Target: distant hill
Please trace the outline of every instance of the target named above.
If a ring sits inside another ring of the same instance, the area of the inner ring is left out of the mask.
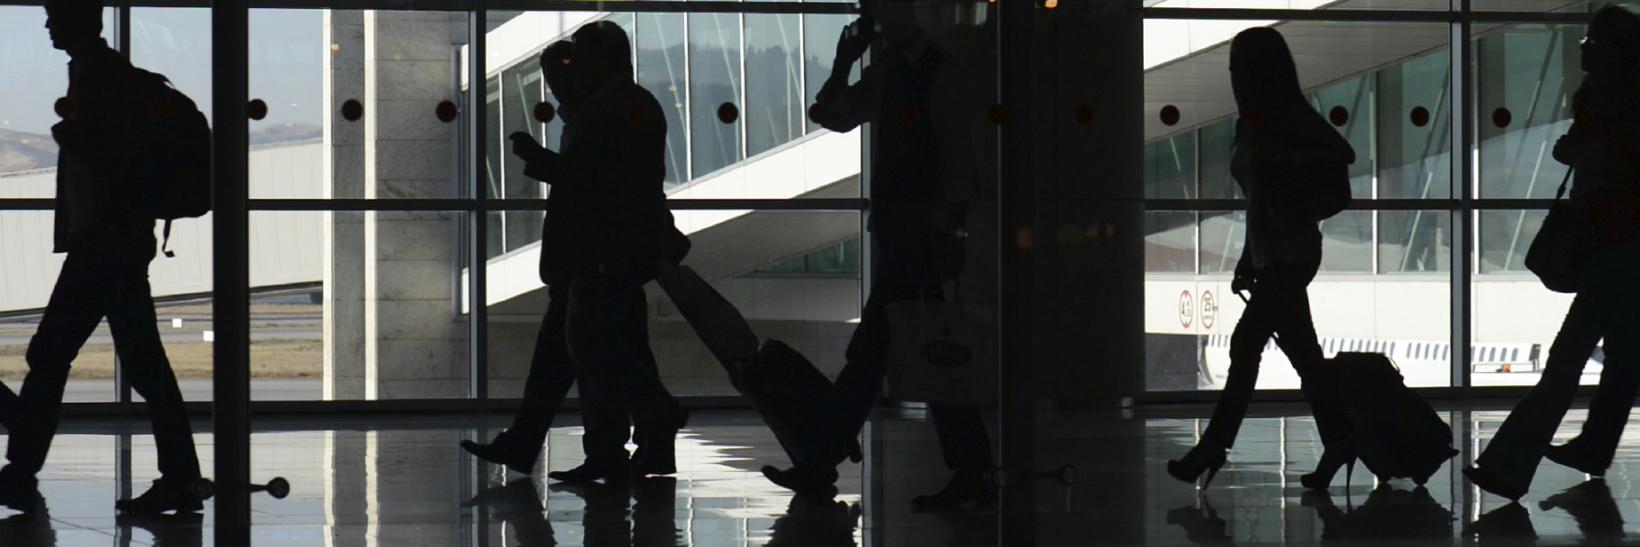
[[[5,173],[55,167],[57,160],[57,145],[50,136],[4,130],[0,130],[0,173]]]
[[[58,148],[51,136],[5,130],[0,130],[0,173],[9,173],[56,167]],[[322,128],[309,124],[287,123],[257,129],[249,133],[250,145],[260,145],[322,138]]]
[[[249,132],[249,144],[254,145],[270,144],[284,142],[317,139],[322,138],[322,128],[316,125],[299,123],[284,123],[262,127]]]

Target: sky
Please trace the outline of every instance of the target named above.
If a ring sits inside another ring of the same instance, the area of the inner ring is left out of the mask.
[[[319,125],[322,119],[323,10],[251,10],[251,97],[263,99],[270,106],[267,119],[252,124],[252,130],[273,124],[300,123]],[[67,55],[53,49],[44,27],[44,10],[38,7],[0,6],[0,129],[45,135],[57,120],[51,106],[67,89]],[[208,8],[133,8],[132,13],[132,61],[137,66],[166,75],[210,116],[210,29]],[[111,37],[111,17],[105,17],[105,37]]]

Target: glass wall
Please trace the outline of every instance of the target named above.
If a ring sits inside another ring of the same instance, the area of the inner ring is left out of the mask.
[[[1383,17],[1381,22],[1202,20],[1155,9],[1146,25],[1146,98],[1145,197],[1154,201],[1146,221],[1148,384],[1151,390],[1219,389],[1228,363],[1228,342],[1243,303],[1227,290],[1245,235],[1243,213],[1199,200],[1239,200],[1244,197],[1230,171],[1235,145],[1235,109],[1226,65],[1230,37],[1244,28],[1270,24],[1288,38],[1310,106],[1330,122],[1357,152],[1350,174],[1355,207],[1323,222],[1323,264],[1309,291],[1316,325],[1326,352],[1367,349],[1391,354],[1413,386],[1534,384],[1570,296],[1548,292],[1523,266],[1524,256],[1567,169],[1551,157],[1554,141],[1571,126],[1570,97],[1582,80],[1578,47],[1585,25],[1542,21],[1524,12],[1518,22],[1476,25],[1462,82],[1453,82],[1451,25],[1405,14]],[[1259,388],[1297,388],[1297,378],[1273,344],[1265,357]],[[1472,362],[1454,366],[1451,316],[1467,317]],[[1466,123],[1475,128],[1468,169],[1454,170],[1452,144]],[[1473,96],[1469,112],[1453,112],[1453,94],[1467,88]],[[1450,288],[1459,282],[1471,286],[1469,300],[1454,302]],[[1473,242],[1473,254],[1463,258],[1454,242],[1466,236]],[[1584,375],[1587,384],[1601,368],[1598,349]],[[1570,12],[1592,13],[1591,4],[1577,3]],[[1465,172],[1472,179],[1456,183],[1454,177]]]

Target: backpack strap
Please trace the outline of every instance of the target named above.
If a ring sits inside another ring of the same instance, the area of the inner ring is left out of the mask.
[[[168,219],[164,221],[163,232],[163,240],[161,249],[164,255],[168,258],[175,258],[175,252],[168,250],[168,245],[171,234],[173,220]]]

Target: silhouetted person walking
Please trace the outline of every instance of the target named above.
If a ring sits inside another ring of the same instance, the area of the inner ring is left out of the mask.
[[[1255,386],[1263,349],[1272,336],[1296,369],[1327,450],[1316,472],[1302,478],[1307,488],[1325,488],[1339,467],[1354,463],[1354,454],[1341,442],[1349,429],[1339,400],[1327,391],[1330,378],[1323,378],[1324,359],[1311,316],[1307,288],[1320,267],[1322,246],[1320,227],[1305,202],[1306,186],[1323,183],[1304,176],[1322,167],[1353,163],[1353,149],[1312,109],[1302,94],[1292,56],[1284,38],[1274,29],[1261,27],[1242,31],[1232,41],[1230,59],[1231,85],[1239,109],[1231,171],[1248,200],[1245,243],[1231,288],[1236,292],[1248,291],[1252,294],[1231,338],[1229,375],[1208,427],[1197,444],[1183,459],[1168,461],[1167,471],[1176,479],[1192,483],[1205,474],[1204,488],[1224,463],[1245,416]]]
[[[461,442],[464,449],[487,461],[504,465],[520,473],[531,473],[544,443],[556,412],[576,379],[576,369],[569,353],[565,330],[571,280],[558,276],[543,276],[542,281],[548,285],[549,303],[541,322],[521,405],[515,414],[512,427],[500,434],[490,443]],[[540,59],[545,81],[559,103],[557,115],[564,123],[559,142],[566,143],[571,139],[580,102],[572,83],[571,70],[573,42],[561,39],[543,50]],[[634,472],[641,474],[669,474],[675,471],[675,460],[660,458],[670,450],[659,450],[656,457],[648,457],[644,448],[650,441],[649,433],[641,422],[633,434],[639,446],[633,457]],[[564,215],[547,215],[541,242],[555,241],[555,234],[570,228],[562,225]],[[643,344],[641,364],[657,374],[655,359],[647,346]],[[675,404],[673,410],[680,425],[687,420],[687,410]],[[553,266],[547,263],[554,255],[543,252],[543,272]],[[669,445],[673,439],[663,435],[654,440]],[[548,195],[549,201],[564,193],[555,192]]]
[[[154,137],[135,133],[151,113],[132,104],[130,87],[140,75],[101,38],[101,3],[93,0],[55,0],[47,3],[48,27],[54,46],[70,55],[67,117],[51,129],[60,147],[55,217],[55,251],[68,254],[26,358],[29,366],[7,452],[8,465],[0,473],[0,503],[18,510],[30,510],[40,500],[35,476],[43,466],[59,420],[61,401],[72,361],[102,318],[107,317],[122,367],[149,406],[162,476],[144,495],[115,503],[120,512],[200,511],[203,499],[193,488],[201,476],[190,426],[175,377],[159,337],[147,269],[157,250],[153,215],[135,206],[145,188],[138,187],[132,173],[140,168],[136,153],[140,139]],[[185,160],[210,161],[204,157]]]
[[[895,302],[945,299],[945,285],[963,274],[965,253],[962,233],[976,189],[969,173],[947,173],[941,155],[941,138],[958,138],[936,133],[937,116],[978,115],[978,111],[936,112],[931,106],[944,91],[936,83],[955,61],[916,24],[911,4],[868,3],[868,13],[842,30],[830,76],[816,96],[816,121],[831,131],[848,132],[870,121],[874,130],[868,228],[874,248],[873,282],[859,322],[846,351],[847,362],[835,381],[837,419],[832,435],[839,440],[856,438],[876,401],[887,370],[891,336],[887,308]],[[983,474],[994,466],[989,439],[977,405],[934,404],[929,406],[946,464],[954,473],[942,491],[913,500],[918,507],[946,507],[995,500],[995,492]],[[802,493],[835,482],[839,454],[828,462],[802,463],[788,471],[764,472],[773,482]],[[871,64],[862,68],[858,83],[848,84],[852,68],[875,42],[881,45]]]
[[[663,189],[666,124],[654,96],[635,83],[628,37],[616,24],[600,20],[574,32],[570,82],[575,92],[561,152],[544,149],[526,134],[513,134],[514,153],[527,160],[525,174],[552,185],[542,248],[541,276],[558,291],[553,301],[564,301],[563,335],[569,357],[576,367],[581,392],[586,462],[571,470],[548,473],[555,479],[574,482],[624,481],[629,473],[662,474],[674,472],[673,439],[687,417],[661,383],[648,346],[646,297],[641,286],[655,277],[659,261],[678,259],[673,223]],[[634,421],[642,437],[641,460],[629,461],[625,446]]]
[[[1490,492],[1516,501],[1527,492],[1540,461],[1571,402],[1595,342],[1604,338],[1605,367],[1627,367],[1625,376],[1632,378],[1640,334],[1640,317],[1633,312],[1640,303],[1640,290],[1633,282],[1640,265],[1640,133],[1640,18],[1620,7],[1607,7],[1594,14],[1582,47],[1585,80],[1573,97],[1574,125],[1555,147],[1554,158],[1574,168],[1570,202],[1590,249],[1579,265],[1581,283],[1551,349],[1540,381],[1519,401],[1473,466],[1463,472],[1473,483]],[[1605,470],[1623,425],[1618,415],[1626,417],[1633,387],[1609,389],[1605,377],[1588,426],[1596,429],[1586,452],[1566,454],[1573,467]]]

